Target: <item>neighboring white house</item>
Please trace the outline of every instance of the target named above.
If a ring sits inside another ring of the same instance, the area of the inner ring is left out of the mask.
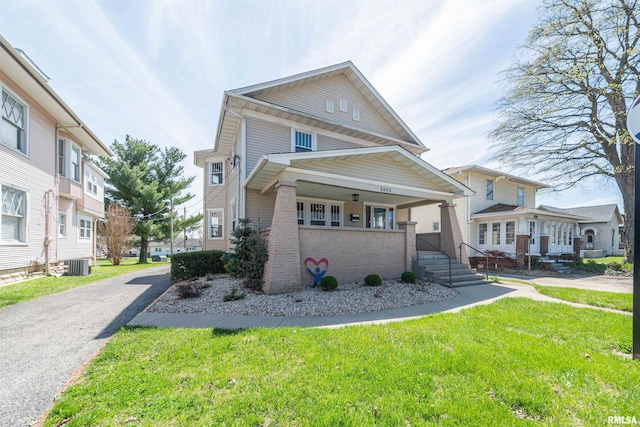
[[[462,230],[464,243],[482,252],[489,250],[503,252],[516,259],[519,264],[523,266],[525,254],[540,255],[575,255],[580,236],[578,222],[588,218],[565,212],[558,212],[536,208],[536,194],[539,189],[548,188],[546,184],[479,166],[473,165],[446,169],[442,171],[474,191],[473,196],[457,200],[455,210]],[[417,232],[421,235],[437,237],[440,225],[439,213],[434,206],[415,208],[412,213],[412,220],[417,221]],[[468,248],[470,256],[477,256],[476,251]]]
[[[203,251],[203,244],[202,239],[193,239],[189,238],[185,239],[180,237],[173,241],[173,254],[191,252]],[[166,241],[160,242],[149,242],[149,252],[151,256],[156,255],[163,255],[167,256],[172,254],[170,242]]]
[[[112,154],[107,148],[53,90],[36,66],[0,36],[0,87],[2,95],[0,137],[0,226],[0,283],[18,280],[25,277],[31,271],[68,259],[89,259],[95,254],[95,219],[104,217],[104,180],[106,176],[99,168],[84,159],[84,154],[107,156]]]
[[[268,236],[269,256],[265,269],[263,290],[268,293],[286,292],[314,282],[309,272],[327,264],[329,273],[342,281],[362,280],[367,274],[376,273],[384,277],[399,277],[402,272],[411,269],[411,259],[416,257],[415,224],[410,221],[412,208],[420,205],[451,203],[457,198],[472,194],[467,187],[433,167],[418,156],[428,150],[350,61],[320,69],[224,93],[215,140],[212,148],[195,152],[194,163],[203,169],[204,184],[205,248],[226,250],[231,247],[230,234],[241,218],[248,218]],[[442,213],[449,225],[443,232],[443,239],[452,253],[461,236],[452,209],[444,207]]]
[[[623,223],[623,218],[616,204],[607,204],[609,205],[588,206],[569,208],[558,208],[542,205],[540,209],[553,212],[575,215],[588,218],[579,222],[581,241],[580,252],[580,256],[586,258],[592,258],[617,255],[622,255],[620,248],[621,239],[620,228]]]

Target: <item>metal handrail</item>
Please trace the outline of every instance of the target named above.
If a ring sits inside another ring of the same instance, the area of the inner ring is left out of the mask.
[[[485,275],[487,280],[489,278],[488,271],[488,255],[485,253],[463,242],[459,244],[459,258],[460,256],[459,262],[462,263],[462,249],[463,245],[485,256]]]
[[[436,251],[446,256],[448,260],[449,272],[449,286],[453,285],[452,284],[452,276],[451,261],[451,257],[447,254],[427,241],[423,238],[419,236],[416,236],[416,243],[419,240],[427,245]],[[418,261],[419,259],[419,253],[418,255]],[[416,249],[417,249],[417,245],[416,244]]]

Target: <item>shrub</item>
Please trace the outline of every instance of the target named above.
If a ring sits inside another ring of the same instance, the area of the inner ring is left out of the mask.
[[[608,267],[604,264],[600,264],[590,259],[585,262],[581,259],[574,262],[573,267],[575,270],[588,272],[593,273],[604,273]]]
[[[383,283],[379,275],[375,274],[371,274],[365,277],[365,284],[368,286],[379,286]]]
[[[223,296],[223,301],[226,302],[239,300],[243,299],[246,295],[246,293],[237,293],[237,289],[233,287],[232,292]]]
[[[220,251],[203,251],[199,252],[194,252],[175,254],[171,257],[171,280],[176,281],[192,277],[203,277],[210,273],[216,274],[225,272],[221,258],[224,252]]]
[[[224,259],[224,268],[234,277],[244,278],[243,285],[247,288],[256,290],[261,289],[263,281],[264,266],[268,258],[268,248],[266,240],[261,236],[258,230],[249,226],[250,220],[246,219],[240,219],[239,224],[232,233],[233,238],[231,242],[235,245],[234,252],[225,254]]]
[[[320,287],[325,291],[331,291],[335,290],[338,286],[338,282],[336,278],[333,276],[326,276],[321,279],[320,283]]]
[[[182,298],[193,298],[201,296],[202,292],[202,288],[198,284],[194,282],[186,282],[184,283],[180,283],[176,285],[178,295]]]
[[[402,282],[407,283],[414,283],[416,279],[416,274],[411,271],[406,271],[402,273],[401,278]]]

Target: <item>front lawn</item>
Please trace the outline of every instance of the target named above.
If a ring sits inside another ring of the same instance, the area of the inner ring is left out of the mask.
[[[619,293],[560,287],[553,287],[533,285],[536,289],[540,293],[551,297],[569,301],[579,303],[631,312],[633,309],[633,294]]]
[[[128,425],[287,426],[546,425],[550,426],[603,425],[609,415],[637,415],[640,404],[640,364],[630,359],[632,317],[603,311],[574,308],[566,305],[507,298],[486,306],[479,306],[454,314],[438,314],[415,320],[382,325],[345,327],[338,329],[253,329],[237,331],[137,328],[122,328],[87,368],[81,379],[59,398],[44,425],[87,426]]]
[[[92,273],[87,276],[81,276],[43,277],[14,284],[0,287],[0,308],[19,303],[87,284],[100,280],[110,278],[122,274],[140,270],[166,263],[137,264],[138,258],[127,258],[122,260],[121,266],[113,266],[109,260],[99,260],[97,266],[92,268]]]
[[[589,258],[589,259],[594,261],[594,262],[606,264],[613,263],[622,263],[623,261],[623,257],[621,256],[608,256],[604,258]],[[585,261],[587,260],[586,258]]]

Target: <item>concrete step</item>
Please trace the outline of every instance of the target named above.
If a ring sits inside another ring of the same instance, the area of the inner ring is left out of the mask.
[[[480,278],[484,279],[484,276],[479,275],[475,274],[471,274],[453,275],[452,273],[451,280],[452,283],[463,282],[472,280],[476,280]],[[444,281],[444,282],[448,283],[449,279],[449,275],[437,275],[439,276],[434,276],[434,280],[440,282]]]

